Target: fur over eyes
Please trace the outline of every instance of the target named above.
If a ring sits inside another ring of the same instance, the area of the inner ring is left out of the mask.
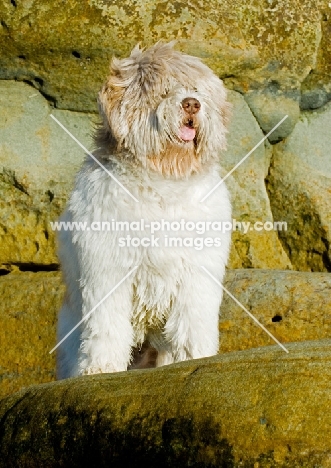
[[[103,121],[95,139],[97,149],[107,147],[107,152],[128,152],[136,157],[144,167],[156,170],[166,176],[184,177],[199,171],[210,158],[218,157],[220,151],[226,148],[225,136],[230,106],[227,102],[225,89],[221,81],[198,58],[181,54],[173,49],[173,44],[159,44],[143,52],[137,45],[128,59],[113,59],[110,69],[110,76],[99,94],[99,106]],[[201,108],[194,122],[197,134],[193,142],[181,142],[177,135],[185,117],[181,103],[187,96],[199,98]]]

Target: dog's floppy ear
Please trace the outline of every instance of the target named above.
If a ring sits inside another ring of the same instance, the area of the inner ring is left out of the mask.
[[[138,66],[139,58],[142,52],[136,47],[131,53],[130,57],[124,59],[120,59],[113,57],[110,64],[110,74],[107,82],[108,88],[125,88],[129,86],[135,78],[136,72]]]
[[[106,104],[105,87],[103,87],[98,94],[97,102],[99,113],[101,117],[104,124],[105,125],[107,126],[108,124],[108,118],[105,110],[107,109]]]
[[[94,139],[97,147],[107,148],[109,150],[114,150],[118,148],[118,143],[110,126],[107,114],[107,108],[108,104],[106,92],[104,86],[100,92],[99,92],[97,101],[100,115],[102,120],[102,122],[96,130]]]

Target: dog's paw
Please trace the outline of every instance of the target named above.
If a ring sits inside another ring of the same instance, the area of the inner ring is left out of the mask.
[[[112,373],[124,371],[127,369],[117,369],[110,365],[106,365],[104,366],[92,366],[84,367],[86,368],[80,370],[80,375],[91,375],[105,373]]]

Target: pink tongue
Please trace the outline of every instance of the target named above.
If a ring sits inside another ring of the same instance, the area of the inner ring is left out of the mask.
[[[184,126],[180,128],[179,132],[179,136],[182,140],[186,141],[190,141],[194,139],[196,134],[196,132],[194,128],[190,128],[186,126]]]

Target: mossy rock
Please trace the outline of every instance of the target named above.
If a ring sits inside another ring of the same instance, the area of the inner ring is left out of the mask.
[[[109,61],[114,54],[124,58],[139,41],[147,46],[159,40],[169,41],[175,38],[181,51],[199,56],[221,76],[227,78],[228,84],[244,91],[252,87],[259,87],[273,80],[284,86],[299,89],[302,81],[315,66],[321,37],[321,22],[326,3],[322,0],[303,0],[299,3],[283,0],[265,3],[254,0],[240,2],[212,0],[203,4],[196,3],[139,0],[134,3],[128,0],[76,2],[71,0],[57,4],[50,0],[34,0],[27,2],[4,2],[0,7],[1,26],[0,43],[0,78],[25,80],[41,91],[58,108],[83,111],[96,111],[96,94],[108,72]],[[322,30],[327,38],[328,30]]]
[[[137,371],[89,376],[31,387],[0,401],[0,468],[47,467],[126,467],[141,466],[153,468],[158,467],[293,468],[329,467],[331,446],[330,427],[331,340],[288,344],[289,355],[278,347],[263,348],[233,353],[206,359],[190,361],[152,370]]]

